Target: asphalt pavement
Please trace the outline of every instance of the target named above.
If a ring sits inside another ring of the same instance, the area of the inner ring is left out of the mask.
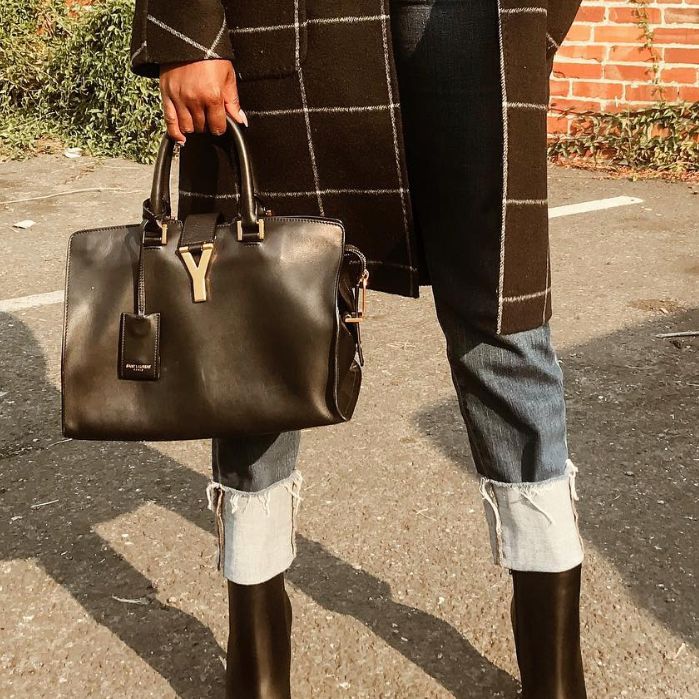
[[[46,156],[20,163],[0,163],[0,631],[0,697],[55,697],[221,697],[227,624],[225,586],[215,569],[214,523],[205,501],[210,456],[208,443],[125,444],[66,441],[61,437],[59,384],[64,262],[69,233],[81,228],[137,221],[149,184],[150,168],[125,161]],[[586,555],[582,598],[583,648],[590,699],[692,699],[699,685],[697,617],[697,528],[699,391],[698,338],[658,338],[657,334],[699,330],[699,185],[607,178],[592,172],[550,169],[554,303],[553,336],[566,378],[571,456],[578,467],[579,514]],[[365,383],[355,417],[349,424],[304,432],[300,468],[305,478],[299,525],[299,556],[288,576],[294,611],[293,687],[296,698],[468,699],[517,696],[517,671],[508,613],[511,585],[508,573],[492,565],[477,479],[453,390],[429,290],[418,301],[370,293],[365,331]],[[35,223],[25,230],[12,227],[26,219]]]

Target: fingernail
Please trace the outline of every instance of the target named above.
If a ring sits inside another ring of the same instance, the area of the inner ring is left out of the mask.
[[[247,127],[249,126],[247,117],[245,113],[242,109],[239,109],[239,114],[245,126]]]

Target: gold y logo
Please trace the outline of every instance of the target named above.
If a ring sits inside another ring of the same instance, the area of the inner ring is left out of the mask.
[[[195,260],[188,246],[182,247],[178,249],[187,270],[190,276],[192,285],[193,299],[195,303],[203,302],[207,301],[207,292],[206,279],[213,252],[213,243],[206,243],[201,246],[201,253],[198,264]]]

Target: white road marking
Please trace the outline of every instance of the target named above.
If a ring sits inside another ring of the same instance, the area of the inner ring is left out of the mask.
[[[549,209],[549,219],[602,210],[642,203],[644,201],[640,198],[625,196],[618,196],[618,197],[596,200],[575,204],[556,207]]]
[[[51,292],[33,295],[4,300],[0,300],[0,312],[9,313],[54,304],[62,303],[64,299],[64,294],[63,290],[59,290]]]
[[[642,203],[642,199],[634,197],[621,196],[611,198],[591,201],[556,207],[549,209],[549,219],[625,206]],[[51,292],[4,300],[0,300],[0,312],[8,313],[50,305],[63,303],[65,293],[61,290]]]

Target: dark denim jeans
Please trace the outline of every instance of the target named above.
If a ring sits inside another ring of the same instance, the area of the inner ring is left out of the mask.
[[[484,259],[497,259],[497,254],[482,255],[487,246],[499,246],[502,187],[502,100],[499,76],[499,42],[496,0],[390,0],[391,26],[399,83],[412,206],[434,292],[438,319],[447,341],[448,360],[478,472],[495,563],[517,570],[557,571],[570,569],[582,560],[582,546],[577,527],[575,480],[576,469],[568,459],[563,384],[547,325],[531,331],[504,336],[493,333],[484,321],[491,316],[493,270],[484,269]],[[225,534],[224,576],[242,583],[261,582],[287,568],[293,558],[294,521],[300,477],[295,469],[299,433],[213,442],[213,482],[210,488],[221,493]]]

